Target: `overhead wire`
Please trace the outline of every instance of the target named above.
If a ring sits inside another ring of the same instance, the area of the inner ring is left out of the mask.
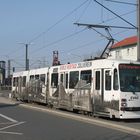
[[[116,17],[118,16],[111,18],[110,18],[106,20],[103,20],[105,21],[98,23],[100,24],[111,21],[119,17]],[[135,12],[137,11],[135,10],[131,10],[133,11],[130,11],[126,13],[119,15],[122,16],[128,15]]]
[[[117,3],[122,4],[124,4],[136,6],[138,5],[134,3],[125,2],[113,0],[103,0],[105,1]]]
[[[49,31],[54,27],[65,19],[69,16],[71,15],[77,10],[81,7],[86,3],[89,1],[88,5],[87,6],[84,10],[82,14],[83,14],[84,14],[88,7],[91,2],[92,1],[87,0],[85,1],[76,8],[69,13],[67,14],[59,20],[54,24],[51,26],[45,31],[41,33],[37,36],[29,41],[31,43],[33,41],[34,41]],[[33,53],[40,51],[40,50],[55,44],[60,42],[66,39],[76,35],[77,34],[78,34],[83,31],[85,30],[85,29],[78,32],[74,33],[73,33],[62,38],[48,44],[44,45],[44,46],[37,49],[38,50],[33,51]],[[82,15],[79,17],[79,21],[80,19],[83,15]],[[107,21],[112,20],[114,20],[112,19],[114,18],[110,19]],[[114,19],[117,18],[116,16]],[[83,44],[82,46],[84,46]]]
[[[65,15],[52,25],[46,30],[36,36],[29,41],[27,42],[30,43],[31,43],[36,40],[49,31],[53,28],[58,24],[74,13],[76,11],[84,5],[89,1],[92,1],[90,0],[86,0],[83,2],[78,6],[71,11]],[[11,52],[10,52],[7,54],[6,55],[8,56],[12,54],[14,54],[21,49],[16,49],[18,50],[15,50]]]
[[[39,38],[46,33],[56,26],[58,24],[71,15],[85,4],[90,0],[86,0],[77,7],[71,11],[69,13],[65,15],[61,18],[55,23],[52,25],[46,30],[35,37],[28,42],[31,43],[32,42]]]
[[[92,1],[93,0],[89,0],[89,2],[85,8],[82,13],[76,21],[77,22],[80,20],[85,13]]]
[[[69,50],[62,52],[61,53],[65,54],[79,49],[84,48],[88,46],[92,45],[98,42],[100,42],[106,39],[104,38],[100,38],[102,39],[98,39],[93,41],[79,46]],[[128,30],[122,30],[124,31],[117,32],[112,35],[115,36],[121,34],[125,32],[128,32]],[[116,40],[114,40],[118,42],[120,41]],[[62,61],[64,60],[63,58]],[[65,57],[64,56],[64,58],[65,58]]]
[[[125,19],[121,17],[121,16],[117,14],[113,11],[108,8],[96,0],[94,0],[94,1],[105,9],[113,14],[128,24],[137,29],[137,27]]]
[[[78,34],[83,31],[83,30],[80,31],[75,33],[73,33],[69,35],[55,41],[45,45],[45,46],[41,47],[36,50],[32,52],[34,53],[40,51],[42,49],[50,46],[60,42],[77,34]],[[84,12],[85,12],[91,2],[90,0],[87,6],[84,10],[83,14],[84,14]],[[133,11],[123,14],[121,16],[123,16],[129,14],[134,11]],[[106,21],[106,22],[110,20],[112,20],[118,17],[112,18]],[[86,3],[87,1],[85,1]],[[80,19],[80,18],[79,19]],[[84,30],[85,30],[85,29]]]
[[[50,46],[52,45],[56,45],[55,44],[65,40],[66,39],[70,38],[86,30],[86,28],[85,28],[81,30],[70,34],[66,36],[55,41],[45,45],[39,48],[34,51],[31,52],[34,53],[40,51],[40,50]]]

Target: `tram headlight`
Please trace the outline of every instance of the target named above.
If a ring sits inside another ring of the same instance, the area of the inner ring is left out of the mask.
[[[127,100],[124,98],[122,98],[121,101],[121,106],[120,110],[123,111],[125,111],[125,109],[127,106]]]
[[[123,107],[127,107],[127,103],[121,103],[122,108]]]

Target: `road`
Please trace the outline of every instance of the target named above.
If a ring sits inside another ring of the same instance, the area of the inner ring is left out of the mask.
[[[69,114],[65,116],[62,111],[53,110],[51,111],[47,111],[45,107],[38,106],[34,105],[23,105],[17,102],[16,103],[8,100],[4,98],[0,98],[0,140],[55,140],[97,140],[95,139],[102,140],[118,140],[122,139],[123,140],[135,140],[140,139],[140,136],[130,131],[124,130],[120,128],[115,128],[115,125],[123,123],[126,124],[122,126],[129,126],[128,128],[132,128],[131,126],[136,126],[137,130],[139,130],[140,122],[121,122],[106,120],[107,119],[89,118],[81,119],[81,116],[77,115],[77,118],[74,118],[72,113],[66,112],[64,113]],[[95,121],[91,122],[89,121],[90,119]],[[115,124],[111,126],[106,124]],[[98,121],[102,122],[104,123],[99,123]],[[59,113],[54,113],[57,112]]]

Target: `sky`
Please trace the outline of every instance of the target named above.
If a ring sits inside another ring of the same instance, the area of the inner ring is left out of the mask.
[[[5,60],[3,61],[11,60],[11,67],[15,67],[16,71],[20,71],[25,69],[25,44],[29,44],[28,47],[28,55],[30,63],[30,68],[36,68],[41,67],[48,66],[52,65],[52,61],[53,51],[57,50],[59,53],[59,59],[62,64],[69,62],[77,62],[95,55],[99,54],[105,47],[108,42],[106,38],[102,36],[95,31],[84,26],[78,26],[73,23],[98,24],[116,26],[132,27],[132,26],[116,16],[102,7],[93,0],[0,0],[0,49],[1,47],[0,56],[0,60]],[[132,3],[134,4],[130,4],[118,3],[106,0],[96,0],[135,26],[137,26],[136,11],[136,5],[136,0],[124,0],[120,2]],[[116,42],[130,36],[136,35],[136,29],[118,29],[110,28],[110,34],[112,35]],[[104,29],[96,29],[100,32],[106,36],[108,36]]]

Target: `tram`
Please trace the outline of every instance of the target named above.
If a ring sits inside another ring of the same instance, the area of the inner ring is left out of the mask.
[[[87,61],[50,67],[30,70],[29,71],[15,72],[12,79],[12,97],[23,101],[44,103],[45,104],[52,107],[64,109],[76,112],[81,112],[85,114],[91,114],[94,116],[106,116],[111,118],[128,119],[140,118],[140,62],[125,61],[121,60],[101,59],[96,59],[98,60]]]

